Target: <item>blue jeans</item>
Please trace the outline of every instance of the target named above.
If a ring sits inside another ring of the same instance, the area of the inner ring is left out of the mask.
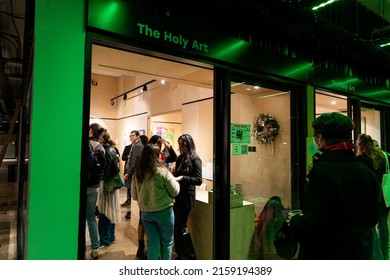
[[[174,222],[174,218],[173,207],[168,208],[160,211],[154,212],[141,212],[141,218],[146,231],[147,237],[148,247],[147,254],[148,260],[170,260],[172,255],[173,237]]]
[[[86,213],[86,219],[89,231],[90,241],[91,239],[91,245],[92,249],[96,249],[99,248],[99,237],[97,223],[95,215],[95,209],[97,201],[98,195],[98,188],[92,187],[87,187],[87,192]]]

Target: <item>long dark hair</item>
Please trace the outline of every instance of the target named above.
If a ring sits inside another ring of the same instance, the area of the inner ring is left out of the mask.
[[[357,149],[356,153],[359,157],[359,155],[363,155],[367,157],[370,160],[373,167],[376,171],[379,168],[380,164],[380,162],[384,156],[381,150],[375,146],[372,138],[368,135],[364,134],[360,134],[357,141],[356,145]]]
[[[178,168],[178,170],[183,170],[187,171],[191,169],[192,167],[192,160],[191,162],[192,157],[197,155],[193,138],[188,134],[183,134],[178,138],[179,148],[180,153],[182,157],[182,159]],[[179,143],[182,142],[182,145]]]
[[[93,136],[89,138],[92,139],[96,140],[101,136],[104,131],[108,131],[99,124],[97,123],[93,123],[89,125],[89,129],[92,129],[92,132]]]
[[[162,161],[159,156],[160,156],[160,149],[157,145],[153,144],[147,144],[147,145],[143,147],[142,153],[140,159],[135,175],[139,183],[142,183],[144,179],[148,179],[146,177],[147,174],[151,177],[155,174],[158,167],[165,167],[164,163]]]
[[[112,140],[110,135],[108,131],[104,130],[100,137],[103,141],[103,144],[108,144],[113,147],[115,146],[115,142]]]

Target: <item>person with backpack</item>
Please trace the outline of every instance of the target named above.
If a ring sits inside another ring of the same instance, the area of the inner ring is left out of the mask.
[[[106,190],[106,181],[119,173],[119,169],[118,165],[119,159],[117,152],[114,148],[115,144],[111,138],[109,132],[105,131],[99,139],[100,144],[104,147],[106,162],[104,172],[104,187],[99,189],[98,207],[99,211],[99,215],[98,228],[100,240],[100,246],[108,246],[115,242],[115,224],[121,221],[121,212],[119,200],[119,193],[118,189],[110,190]]]
[[[88,173],[87,198],[86,205],[86,220],[88,227],[92,250],[91,254],[92,258],[97,258],[99,254],[99,236],[97,222],[95,216],[95,211],[98,197],[99,189],[102,184],[103,180],[105,163],[105,151],[102,145],[98,141],[100,137],[105,130],[101,125],[96,123],[92,123],[89,127],[89,150]]]

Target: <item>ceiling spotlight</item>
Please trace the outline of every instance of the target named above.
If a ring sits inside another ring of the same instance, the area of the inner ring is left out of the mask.
[[[116,103],[115,102],[114,100],[111,100],[111,104],[112,106]]]
[[[126,100],[127,98],[127,94],[124,94],[123,96],[123,100]]]
[[[161,80],[160,82],[163,86],[166,82],[165,80]]]

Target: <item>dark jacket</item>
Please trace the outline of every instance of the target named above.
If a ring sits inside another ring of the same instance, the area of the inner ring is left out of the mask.
[[[132,144],[125,146],[124,151],[123,149],[122,157],[121,157],[124,162],[126,162],[128,159],[130,153],[131,147]]]
[[[198,186],[202,184],[202,163],[201,159],[197,156],[191,157],[192,167],[186,170],[186,169],[179,168],[184,155],[179,155],[176,162],[175,168],[175,172],[174,177],[183,176],[183,180],[179,181],[180,187],[180,191],[178,195],[175,199],[175,206],[188,207],[194,207],[195,201],[195,186]]]
[[[104,178],[105,180],[110,178],[117,174],[119,171],[118,164],[118,160],[117,153],[114,147],[113,148],[110,144],[106,143],[107,144],[103,144],[104,150],[105,148],[105,154],[106,162],[104,172]]]
[[[137,167],[138,167],[139,162],[142,152],[144,146],[141,141],[142,140],[138,140],[136,143],[132,144],[133,146],[125,165],[125,167],[124,174],[128,174],[128,177],[125,182],[125,186],[126,188],[130,188],[132,177],[135,172]]]
[[[371,246],[364,243],[365,234],[377,223],[378,216],[377,205],[380,186],[375,174],[356,157],[352,150],[336,150],[334,151],[325,151],[314,164],[307,177],[308,181],[306,192],[306,213],[302,216],[294,216],[291,220],[290,226],[299,239],[300,243],[299,259],[369,259],[371,255]]]

